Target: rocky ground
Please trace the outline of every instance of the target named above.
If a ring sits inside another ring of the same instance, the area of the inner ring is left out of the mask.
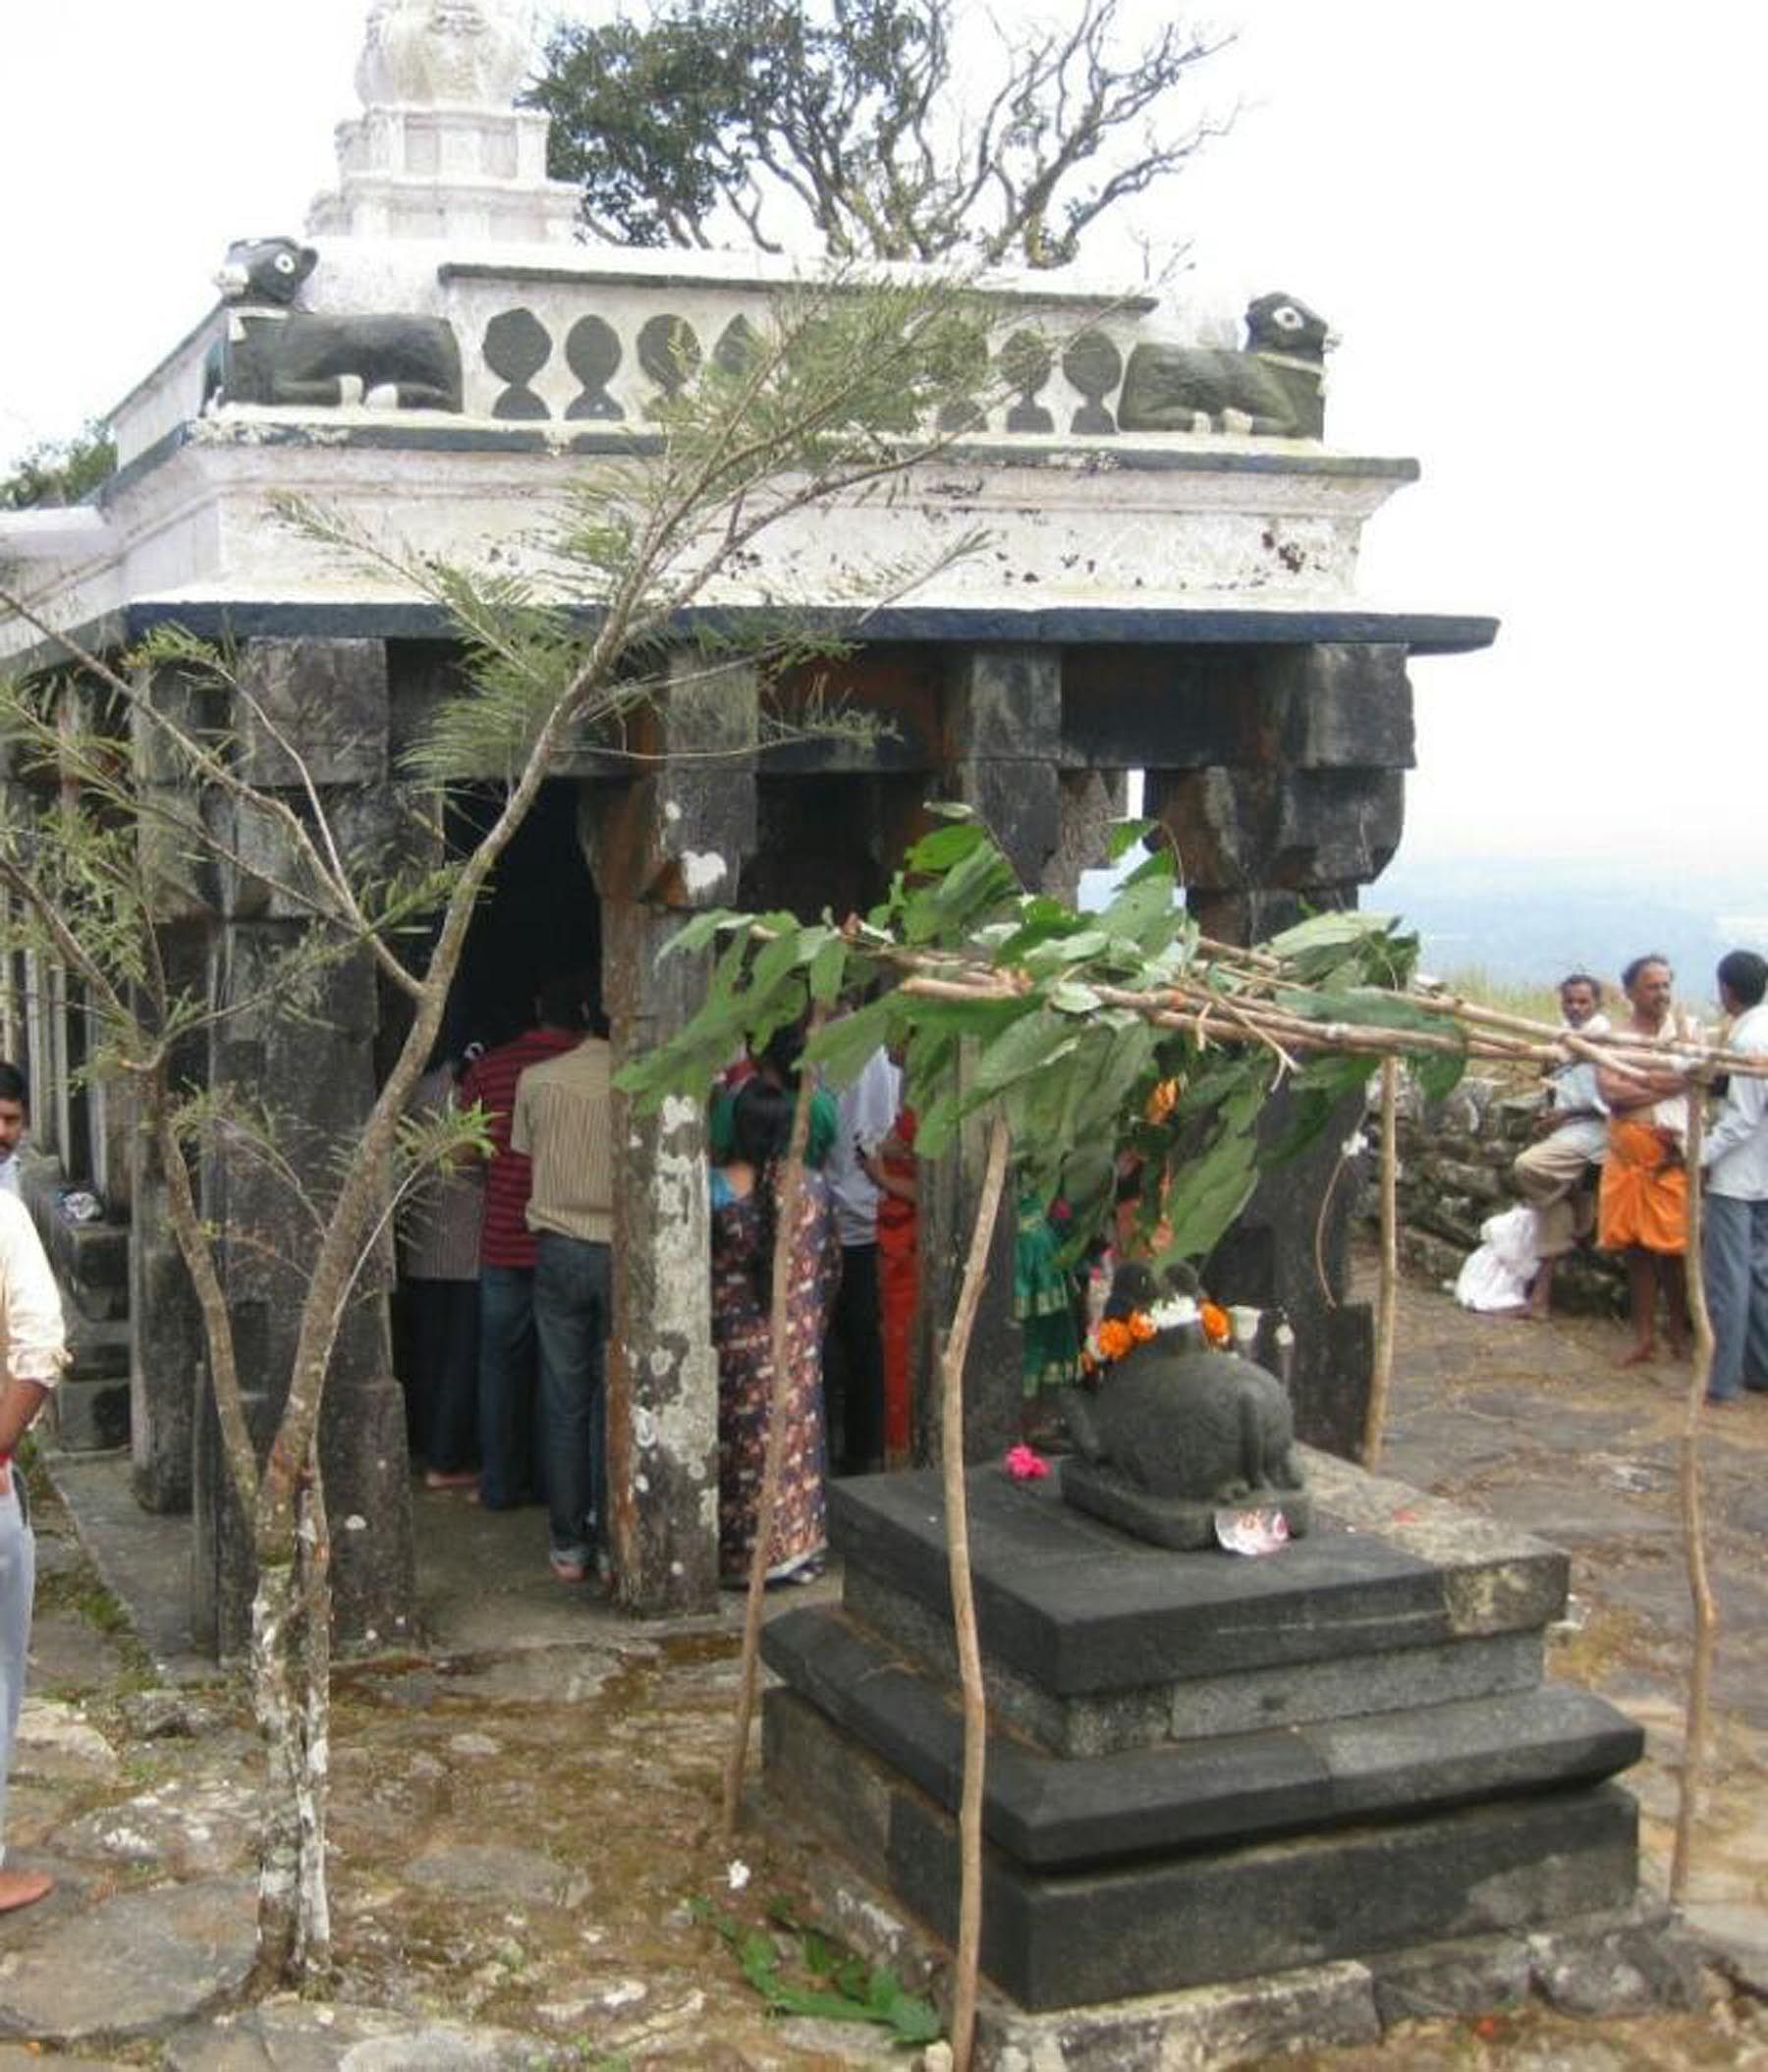
[[[807,1918],[805,1867],[788,1844],[751,1823],[735,1861],[716,1836],[719,1767],[733,1686],[735,1638],[729,1617],[692,1630],[638,1627],[552,1586],[531,1546],[534,1519],[482,1518],[455,1498],[423,1498],[420,1528],[434,1653],[350,1666],[339,1675],[334,1735],[337,1973],[328,2001],[221,2012],[249,1956],[256,1746],[237,1685],[204,1673],[166,1623],[175,1544],[107,1557],[137,1613],[126,1617],[39,1475],[42,1577],[32,1678],[7,1822],[16,1860],[54,1869],[61,1882],[48,1903],[0,1924],[0,2072],[28,2063],[165,2065],[186,2072],[375,2072],[459,2065],[761,2068],[913,2062],[881,2029],[771,2014],[707,1913],[752,1930],[772,1906]],[[1613,1369],[1619,1329],[1585,1320],[1543,1327],[1464,1316],[1433,1289],[1408,1288],[1385,1471],[1539,1532],[1573,1552],[1575,1605],[1556,1646],[1556,1672],[1597,1688],[1648,1726],[1648,1760],[1635,1775],[1653,1877],[1662,1882],[1674,1819],[1688,1617],[1675,1485],[1684,1372]],[[1702,1821],[1688,1914],[1713,1956],[1699,2010],[1595,2021],[1536,2009],[1475,2023],[1420,2025],[1373,2050],[1317,2054],[1321,2067],[1627,2068],[1768,2064],[1768,1396],[1708,1416],[1707,1486],[1723,1619],[1711,1798]],[[122,1468],[57,1467],[88,1530],[118,1500]]]

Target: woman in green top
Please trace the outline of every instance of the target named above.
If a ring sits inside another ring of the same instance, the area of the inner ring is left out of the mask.
[[[1059,1262],[1059,1241],[1049,1216],[1035,1193],[1022,1187],[1018,1200],[1018,1231],[1015,1267],[1014,1312],[1022,1331],[1022,1385],[1026,1403],[1027,1426],[1033,1421],[1040,1396],[1076,1384],[1079,1376],[1079,1342],[1071,1279]]]

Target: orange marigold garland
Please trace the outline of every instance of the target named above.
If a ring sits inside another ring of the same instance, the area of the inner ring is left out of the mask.
[[[1228,1312],[1218,1304],[1179,1294],[1147,1309],[1134,1309],[1121,1316],[1104,1319],[1088,1336],[1081,1351],[1080,1366],[1084,1377],[1095,1379],[1138,1345],[1149,1342],[1165,1331],[1198,1324],[1208,1343],[1218,1348],[1230,1344],[1233,1333]]]
[[[1126,1319],[1107,1319],[1102,1321],[1093,1335],[1100,1358],[1107,1363],[1114,1363],[1124,1357],[1136,1341],[1131,1323]]]

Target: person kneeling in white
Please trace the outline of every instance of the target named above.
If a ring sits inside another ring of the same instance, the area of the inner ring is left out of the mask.
[[[6,1786],[23,1699],[34,1590],[35,1551],[21,1475],[13,1460],[14,1450],[43,1405],[66,1361],[65,1332],[58,1290],[28,1211],[15,1196],[0,1193],[0,1915],[44,1898],[54,1882],[48,1875],[4,1868],[4,1821]]]

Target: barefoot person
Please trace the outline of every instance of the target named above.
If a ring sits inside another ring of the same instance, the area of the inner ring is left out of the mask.
[[[1597,1065],[1580,1057],[1555,1069],[1549,1077],[1546,1104],[1535,1120],[1536,1141],[1518,1155],[1511,1171],[1519,1194],[1534,1211],[1537,1268],[1524,1314],[1538,1319],[1548,1316],[1556,1262],[1589,1232],[1588,1194],[1582,1183],[1588,1168],[1603,1161],[1607,1143],[1607,1116],[1597,1088]],[[1576,971],[1560,982],[1559,995],[1566,1029],[1593,1037],[1608,1032],[1608,1018],[1600,1012],[1601,987],[1595,979]]]
[[[35,1544],[29,1525],[22,1474],[12,1455],[41,1407],[65,1361],[65,1337],[59,1295],[29,1213],[18,1198],[0,1193],[0,1914],[27,1906],[44,1897],[54,1882],[46,1874],[6,1869],[3,1860],[5,1791],[23,1698],[34,1589]]]
[[[1685,1272],[1686,1177],[1684,1156],[1688,1118],[1686,1073],[1667,1061],[1664,1066],[1624,1073],[1607,1064],[1598,1070],[1597,1089],[1609,1112],[1608,1146],[1599,1200],[1599,1242],[1603,1249],[1626,1252],[1633,1343],[1621,1365],[1640,1365],[1655,1357],[1654,1308],[1657,1289],[1663,1292],[1671,1357],[1685,1357],[1688,1341]],[[1652,1038],[1690,1032],[1673,1009],[1673,974],[1666,958],[1652,954],[1633,959],[1622,974],[1630,1012],[1618,1033]]]

